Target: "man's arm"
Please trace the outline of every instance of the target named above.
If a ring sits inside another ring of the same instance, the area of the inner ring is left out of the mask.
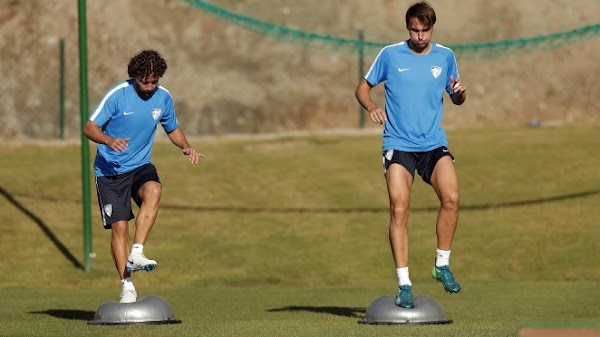
[[[200,158],[205,158],[203,154],[197,152],[189,143],[183,131],[179,127],[167,134],[172,143],[179,147],[182,151],[183,154],[188,156],[190,163],[194,164],[198,164]]]
[[[373,87],[366,79],[362,79],[355,90],[355,96],[357,100],[363,108],[367,110],[372,121],[379,124],[383,124],[386,120],[386,115],[385,111],[377,106],[373,101],[370,95],[370,91]]]
[[[451,75],[450,77],[450,83],[454,91],[454,93],[450,95],[452,102],[456,105],[460,105],[464,103],[466,99],[466,85],[458,78],[455,80]]]
[[[127,149],[128,145],[129,138],[113,138],[107,135],[102,131],[98,125],[90,120],[89,119],[84,127],[83,133],[86,137],[94,142],[99,144],[103,144],[109,146],[113,150],[117,152],[122,152]]]

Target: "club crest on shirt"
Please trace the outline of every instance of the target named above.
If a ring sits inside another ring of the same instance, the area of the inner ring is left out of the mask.
[[[154,108],[151,112],[152,116],[154,120],[158,119],[161,114],[162,110],[158,108]]]
[[[108,204],[104,206],[104,213],[109,217],[111,217],[112,213],[112,204]]]
[[[431,66],[431,72],[434,78],[438,78],[442,71],[442,67],[436,66]]]

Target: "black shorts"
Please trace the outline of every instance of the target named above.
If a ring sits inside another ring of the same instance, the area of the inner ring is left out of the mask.
[[[142,185],[149,181],[153,181],[160,182],[156,168],[153,164],[148,163],[132,171],[114,176],[104,176],[96,177],[96,188],[102,221],[105,229],[110,229],[113,223],[122,220],[128,221],[134,218],[131,202],[132,198],[139,207],[142,201],[138,196],[138,192]]]
[[[414,179],[415,169],[418,173],[427,184],[431,184],[431,177],[436,164],[443,156],[450,156],[454,163],[454,158],[447,147],[443,146],[433,150],[424,152],[407,152],[396,150],[387,150],[383,152],[383,164],[385,173],[391,164],[396,163],[401,165],[407,169]]]

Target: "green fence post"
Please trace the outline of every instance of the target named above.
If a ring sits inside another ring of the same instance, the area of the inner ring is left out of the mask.
[[[89,146],[87,137],[83,134],[83,130],[88,118],[88,94],[87,41],[86,18],[86,0],[78,0],[79,26],[79,50],[80,72],[80,99],[81,121],[81,153],[82,175],[82,191],[84,230],[84,270],[89,272],[92,268],[92,244],[91,221],[91,208],[89,152]]]
[[[364,31],[359,29],[358,36],[358,67],[359,75],[358,79],[361,80],[364,75]],[[359,115],[359,127],[364,129],[365,121],[365,114],[363,108],[359,105],[358,111]]]
[[[59,136],[62,141],[65,137],[65,39],[61,37],[59,45],[59,60],[60,64],[59,75]]]

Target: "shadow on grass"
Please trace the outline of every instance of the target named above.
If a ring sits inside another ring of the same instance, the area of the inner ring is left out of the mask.
[[[389,209],[387,206],[383,207],[254,207],[232,206],[220,206],[222,205],[209,206],[175,205],[162,202],[160,208],[178,210],[185,210],[203,212],[228,212],[251,213],[382,213],[380,212],[388,213]],[[508,201],[493,203],[477,204],[460,206],[460,211],[495,209],[518,207],[553,202],[558,202],[573,199],[578,199],[600,194],[600,190],[592,190],[534,199]],[[34,199],[58,202],[70,201],[73,202],[80,202],[80,200],[68,200],[41,196],[21,195],[21,196]],[[4,190],[0,186],[0,194],[2,194],[12,203],[20,209],[26,214],[32,217],[30,212],[26,210],[20,205]],[[439,210],[438,206],[430,206],[428,207],[415,207],[411,208],[411,212],[436,212]],[[34,221],[38,218],[33,216]]]
[[[43,314],[62,319],[77,320],[88,321],[93,320],[95,316],[95,312],[91,311],[80,310],[60,309],[48,309],[50,310],[28,312],[31,314]]]
[[[318,313],[322,313],[340,316],[352,318],[362,318],[364,313],[366,312],[366,308],[350,307],[323,306],[322,306],[289,306],[285,307],[266,310],[269,312],[301,312],[299,311]]]
[[[198,211],[203,212],[226,212],[257,213],[261,212],[270,213],[378,213],[382,212],[389,213],[389,207],[350,207],[346,208],[342,207],[329,208],[325,207],[279,207],[275,208],[267,207],[250,207],[228,206],[191,206],[162,204],[161,207],[166,209]],[[508,208],[532,205],[550,202],[555,202],[586,197],[598,194],[600,194],[600,190],[587,191],[535,199],[510,201],[475,205],[460,205],[460,211],[479,210]],[[440,209],[437,205],[430,207],[417,207],[411,208],[411,212],[436,212]]]
[[[80,269],[84,269],[83,265],[79,262],[63,243],[59,240],[49,227],[45,224],[43,220],[16,200],[15,200],[13,196],[0,186],[0,194],[14,206],[36,223],[36,224],[48,238],[56,247],[75,267]]]

